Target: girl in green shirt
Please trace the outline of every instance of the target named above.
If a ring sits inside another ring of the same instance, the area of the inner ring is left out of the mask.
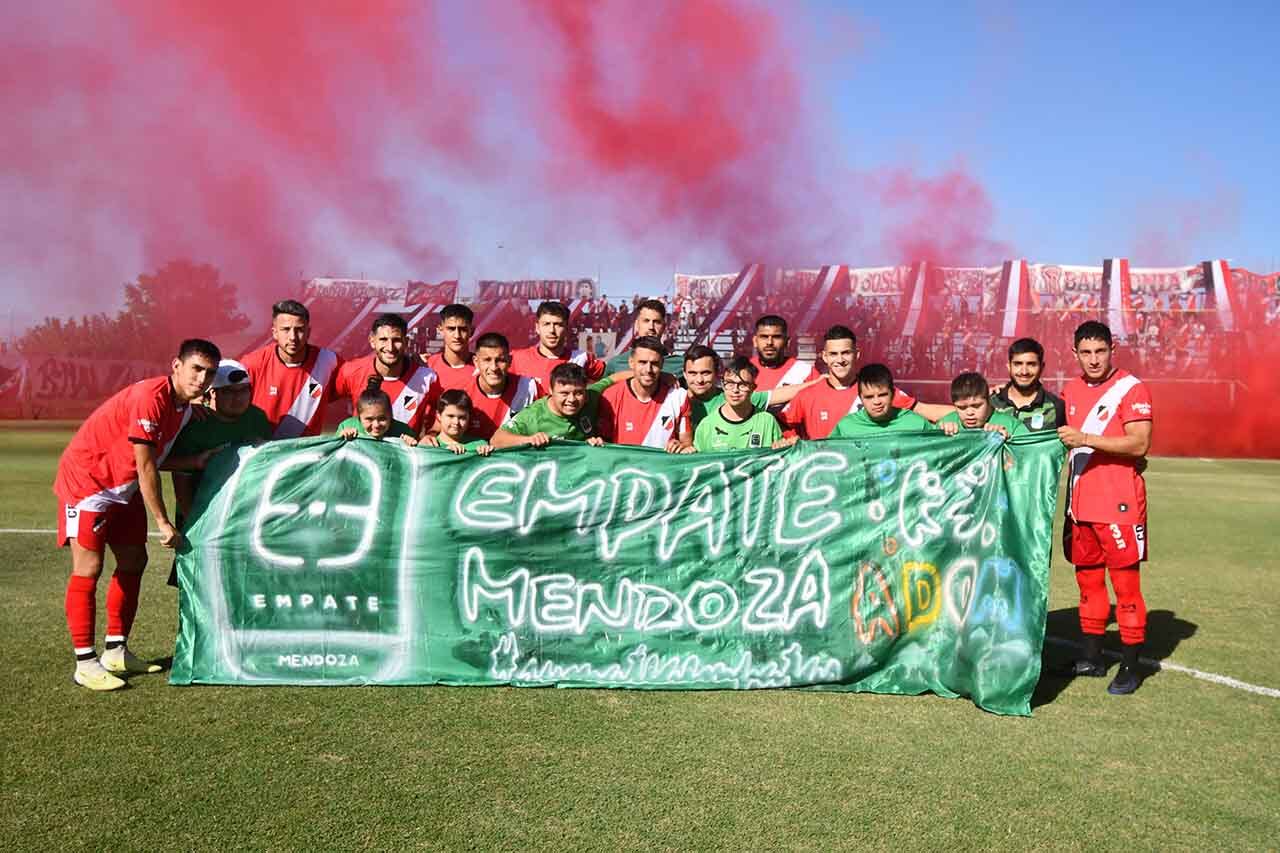
[[[367,389],[357,398],[355,415],[344,420],[339,424],[336,434],[347,440],[363,437],[378,440],[399,437],[407,446],[416,446],[418,440],[411,427],[404,423],[393,419],[390,399],[386,393],[376,386],[376,376]]]

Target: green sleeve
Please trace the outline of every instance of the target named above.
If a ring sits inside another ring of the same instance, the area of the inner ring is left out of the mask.
[[[363,432],[358,418],[354,416],[350,416],[339,423],[334,434],[340,436],[346,429],[355,429],[359,435]]]
[[[526,436],[532,435],[537,431],[532,422],[533,414],[539,407],[540,400],[519,412],[500,428],[515,435]]]
[[[780,425],[776,418],[772,415],[767,415],[769,421],[761,429],[765,449],[771,447],[773,443],[782,437],[782,430]]]
[[[587,390],[598,393],[602,392],[613,384],[611,376],[607,375],[596,382],[589,385]]]
[[[766,391],[756,391],[751,394],[751,401],[753,406],[756,411],[763,411],[769,408],[770,392]]]
[[[464,449],[474,452],[480,448],[488,445],[489,443],[486,439],[480,438],[469,439],[464,436],[463,445]]]
[[[702,452],[709,452],[709,444],[708,437],[710,433],[709,425],[710,419],[704,417],[695,430],[694,439],[694,446],[697,451]]]
[[[936,422],[939,426],[944,423],[954,423],[961,426],[961,423],[958,412],[952,411],[945,415]]]

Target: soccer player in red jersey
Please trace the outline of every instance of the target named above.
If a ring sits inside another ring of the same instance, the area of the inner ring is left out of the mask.
[[[421,361],[406,354],[407,324],[401,315],[386,313],[374,318],[369,338],[372,355],[347,362],[339,368],[335,381],[336,395],[351,399],[354,413],[357,400],[370,386],[370,379],[377,377],[380,381],[378,386],[392,401],[391,418],[406,424],[419,436],[434,423],[434,406],[441,389],[436,372]]]
[[[1146,490],[1141,472],[1151,442],[1153,411],[1150,393],[1137,377],[1112,365],[1113,345],[1110,329],[1099,321],[1082,323],[1074,333],[1075,354],[1083,375],[1071,380],[1064,389],[1067,423],[1058,429],[1059,437],[1070,450],[1067,518],[1064,525],[1064,552],[1075,568],[1080,593],[1079,618],[1085,641],[1085,658],[1074,663],[1070,674],[1101,677],[1107,674],[1101,647],[1111,606],[1104,576],[1109,572],[1116,597],[1116,616],[1123,646],[1123,662],[1108,691],[1118,695],[1131,693],[1139,687],[1138,658],[1145,636],[1147,611],[1140,587],[1139,564],[1147,559]]]
[[[475,371],[470,345],[473,329],[474,316],[470,308],[460,304],[449,304],[441,311],[438,329],[443,345],[441,351],[425,359],[426,365],[436,372],[441,390],[468,390],[473,382]]]
[[[818,377],[818,373],[812,361],[803,361],[787,354],[789,340],[786,321],[778,315],[764,315],[756,321],[753,342],[756,352],[751,361],[757,368],[756,388],[760,391],[768,391],[787,385],[797,385]]]
[[[841,418],[862,408],[856,377],[860,354],[853,331],[844,325],[835,325],[825,333],[821,357],[828,370],[822,380],[801,390],[778,417],[785,429],[795,432],[779,444],[793,445],[797,439],[818,440],[828,438]],[[923,403],[895,385],[891,404],[896,408],[912,410],[934,422],[952,411],[952,406]]]
[[[341,361],[334,351],[309,344],[309,310],[295,300],[283,300],[272,306],[272,343],[239,359],[250,373],[253,390],[252,403],[266,413],[276,439],[319,435],[323,426],[323,411],[325,404],[337,398],[334,381]]]
[[[469,435],[487,440],[521,410],[537,398],[537,391],[532,379],[515,375],[510,372],[511,356],[508,340],[501,334],[490,332],[477,338],[474,357],[475,375],[469,388],[465,389],[472,403]]]
[[[512,352],[511,370],[518,375],[531,378],[536,382],[539,397],[550,393],[550,374],[552,369],[561,363],[573,363],[583,367],[589,383],[601,379],[605,372],[605,364],[593,354],[571,347],[569,337],[569,310],[562,304],[554,300],[540,303],[536,312],[536,330],[539,341],[535,346],[523,348]]]
[[[635,374],[628,380],[614,383],[602,392],[598,416],[599,435],[608,443],[663,448],[670,453],[693,452],[689,392],[677,384],[674,377],[662,373],[662,366],[667,353],[659,338],[647,336],[633,339],[628,367]]]
[[[221,356],[217,347],[206,340],[184,340],[167,376],[140,381],[108,398],[81,426],[60,458],[53,490],[62,504],[58,522],[58,547],[71,545],[72,571],[65,594],[65,612],[76,658],[74,682],[95,691],[115,690],[126,685],[115,673],[157,672],[161,667],[141,661],[128,650],[127,639],[137,609],[142,572],[146,565],[147,511],[154,518],[163,546],[175,549],[183,540],[165,509],[158,470],[191,414],[190,403],[203,396],[213,379]],[[107,546],[117,559],[106,597],[107,624],[104,653],[100,661],[95,648],[96,592]]]

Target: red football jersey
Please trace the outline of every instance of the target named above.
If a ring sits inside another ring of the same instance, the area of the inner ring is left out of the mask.
[[[784,427],[796,430],[801,438],[809,440],[821,440],[829,437],[837,424],[843,417],[862,408],[856,384],[844,389],[833,388],[829,381],[822,381],[800,391],[778,418]],[[916,405],[916,398],[895,387],[893,402],[894,407],[910,409]]]
[[[557,365],[568,362],[572,362],[585,368],[588,384],[603,378],[605,371],[605,363],[592,354],[582,350],[570,350],[567,354],[549,358],[540,353],[537,345],[513,351],[510,370],[513,374],[534,379],[538,397],[550,394],[550,373]]]
[[[802,361],[794,357],[788,358],[781,366],[773,368],[763,366],[760,362],[758,356],[753,356],[750,360],[759,370],[756,382],[758,390],[767,391],[787,385],[800,384],[820,376],[812,361]]]
[[[442,390],[436,372],[415,357],[406,357],[408,375],[395,378],[383,376],[380,388],[392,401],[392,418],[406,424],[419,434],[434,423],[434,406]],[[335,382],[336,395],[350,399],[353,413],[358,398],[368,386],[369,379],[377,373],[375,363],[376,355],[372,354],[343,364],[338,370]]]
[[[606,442],[625,445],[665,448],[669,440],[688,430],[690,421],[690,404],[687,390],[669,382],[660,382],[657,392],[649,401],[638,400],[628,381],[614,383],[602,392],[598,413],[599,434]]]
[[[460,367],[449,365],[444,358],[442,351],[429,357],[427,364],[437,375],[441,390],[450,390],[459,389],[467,391],[471,388],[475,373],[475,368],[470,359],[470,353],[466,363]]]
[[[335,379],[341,362],[336,353],[326,348],[308,346],[307,356],[300,365],[286,365],[278,355],[275,342],[240,358],[250,375],[252,382],[252,404],[264,410],[274,430],[273,437],[277,439],[319,435],[323,425],[323,409],[325,404],[339,398],[335,391]]]
[[[1145,483],[1138,469],[1139,460],[1113,456],[1091,448],[1079,447],[1069,453],[1070,474],[1068,511],[1076,521],[1133,524],[1146,524],[1146,502]],[[1136,377],[1124,370],[1115,370],[1107,380],[1094,386],[1079,376],[1066,384],[1063,395],[1069,425],[1091,435],[1120,437],[1125,435],[1124,424],[1153,419],[1152,400],[1147,387]]]
[[[473,377],[471,386],[466,390],[472,402],[472,415],[467,434],[475,438],[489,439],[516,414],[537,398],[535,383],[529,378],[508,374],[505,391],[496,395],[490,395],[480,389],[477,378]]]
[[[118,392],[99,406],[80,427],[61,457],[55,478],[54,491],[63,503],[93,511],[101,511],[113,504],[126,504],[138,490],[138,478],[133,446],[136,441],[156,446],[157,464],[167,456],[176,437],[191,416],[189,405],[175,403],[169,377],[158,377],[137,382]]]

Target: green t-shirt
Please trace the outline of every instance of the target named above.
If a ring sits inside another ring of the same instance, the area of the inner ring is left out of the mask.
[[[895,407],[893,417],[886,422],[876,422],[862,409],[844,416],[837,424],[832,434],[832,438],[855,437],[863,437],[882,434],[889,432],[932,432],[938,428],[922,416],[910,410]]]
[[[179,434],[170,452],[171,457],[192,456],[220,446],[253,443],[270,439],[273,431],[264,410],[252,405],[240,418],[230,422],[219,419],[210,409],[202,421],[192,418]]]
[[[555,413],[549,405],[549,396],[539,399],[516,414],[502,429],[516,435],[531,436],[542,431],[552,438],[579,441],[598,435],[597,423],[601,392],[612,384],[612,380],[607,376],[588,387],[582,408],[571,419]]]
[[[1011,437],[1017,435],[1028,434],[1028,430],[1021,420],[1003,412],[993,412],[989,419],[988,423],[1005,428]],[[964,428],[958,413],[953,411],[941,418],[937,423],[940,425],[944,423],[955,423]]]
[[[768,412],[758,409],[744,421],[734,421],[726,418],[718,404],[712,409],[709,400],[707,412],[695,431],[694,446],[699,452],[769,448],[778,439],[782,437],[782,430],[774,416]]]
[[[403,436],[417,437],[410,426],[393,418],[387,433],[382,438],[397,438]],[[337,427],[336,434],[340,435],[345,429],[355,428],[358,436],[365,437],[371,437],[365,430],[357,416],[352,416],[343,420]]]
[[[724,394],[722,390],[717,389],[715,394],[705,401],[698,400],[690,393],[689,398],[692,426],[695,431],[708,412],[716,411],[720,406],[726,402]],[[767,409],[770,395],[768,391],[757,391],[752,393],[751,400],[753,406],[758,413]]]

